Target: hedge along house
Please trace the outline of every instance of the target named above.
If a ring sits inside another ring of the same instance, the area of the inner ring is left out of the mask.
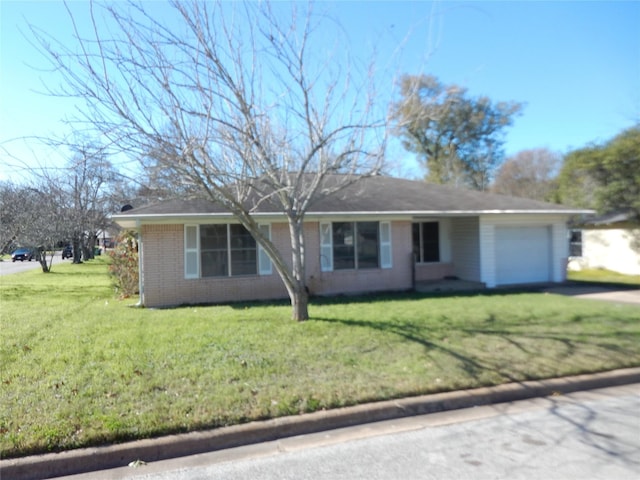
[[[589,212],[554,204],[381,176],[366,178],[314,204],[305,217],[305,248],[307,286],[311,295],[327,295],[411,289],[418,282],[452,277],[482,283],[489,286],[565,281],[569,246],[567,223],[570,216]],[[288,293],[265,252],[231,214],[211,201],[199,200],[174,200],[129,210],[112,217],[121,227],[138,231],[140,246],[141,303],[149,307],[286,298]],[[288,224],[270,202],[261,202],[252,211],[264,232],[288,260],[290,245]]]

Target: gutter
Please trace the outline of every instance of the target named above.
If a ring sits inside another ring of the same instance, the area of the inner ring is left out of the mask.
[[[567,215],[592,214],[593,210],[573,209],[559,210],[549,209],[529,210],[507,209],[501,210],[496,209],[492,210],[419,210],[397,211],[346,211],[306,212],[305,217],[315,218],[332,217],[367,216],[375,216],[379,217],[390,216],[396,217],[401,216],[436,216],[440,217],[455,216],[517,214],[527,215],[532,214],[546,214]],[[161,221],[203,218],[234,219],[234,215],[230,213],[213,213],[202,212],[200,213],[161,213],[133,215],[113,215],[112,218],[119,224],[123,226],[135,220],[137,229],[142,221]],[[284,214],[276,212],[257,212],[250,215],[259,218],[267,218],[282,219]]]

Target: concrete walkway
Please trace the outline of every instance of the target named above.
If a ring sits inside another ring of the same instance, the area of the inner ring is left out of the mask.
[[[544,290],[545,292],[573,297],[577,298],[613,302],[640,305],[640,289],[617,289],[607,286],[589,286],[570,284],[554,286]]]
[[[150,462],[249,445],[356,425],[479,406],[615,386],[640,383],[640,367],[607,372],[554,379],[507,384],[470,390],[457,391],[362,405],[240,425],[208,431],[169,436],[101,447],[81,449],[54,454],[46,454],[16,459],[0,460],[0,478],[16,480],[35,480],[109,469],[126,466],[138,460]]]

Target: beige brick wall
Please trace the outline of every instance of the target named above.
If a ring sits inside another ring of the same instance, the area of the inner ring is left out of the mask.
[[[275,268],[270,276],[255,275],[242,277],[184,279],[184,225],[144,225],[142,229],[142,260],[144,276],[144,304],[149,307],[156,307],[186,304],[211,303],[286,298],[287,292]],[[354,293],[391,290],[402,290],[411,288],[412,267],[411,240],[411,222],[392,222],[393,269],[381,269],[320,272],[319,222],[308,222],[305,226],[306,274],[309,291],[315,295]],[[271,225],[272,240],[281,251],[289,252],[289,232],[287,224],[280,223]],[[290,264],[291,258],[287,252],[284,259]]]
[[[151,307],[168,306],[185,304],[211,303],[282,298],[287,297],[286,289],[274,269],[272,275],[264,276],[257,275],[238,277],[212,277],[196,279],[185,279],[184,270],[184,225],[149,225],[142,228],[143,247],[144,305]]]

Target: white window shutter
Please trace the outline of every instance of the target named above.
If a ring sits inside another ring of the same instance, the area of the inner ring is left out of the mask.
[[[197,225],[185,225],[184,230],[184,254],[185,274],[185,278],[199,278],[199,230]]]
[[[320,223],[320,266],[322,272],[326,272],[333,271],[333,257],[332,234],[332,223]]]
[[[391,232],[391,226],[390,222],[380,222],[380,264],[381,268],[386,269],[392,268],[392,255]]]
[[[272,275],[272,263],[267,253],[259,243],[258,245],[258,269],[260,275]],[[271,240],[271,224],[260,224],[259,227],[262,234],[270,240]]]

